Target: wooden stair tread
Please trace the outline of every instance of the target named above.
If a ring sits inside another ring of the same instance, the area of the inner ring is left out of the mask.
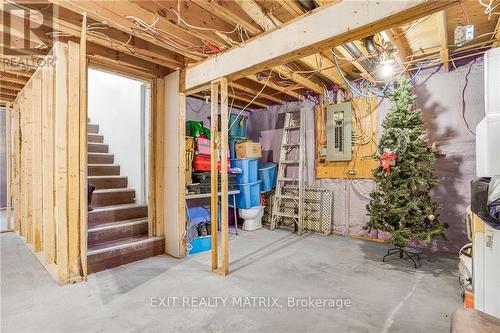
[[[119,175],[98,175],[94,176],[88,176],[88,179],[100,179],[117,178],[127,178],[127,176]]]
[[[114,228],[118,228],[131,225],[137,224],[148,223],[148,217],[143,217],[141,218],[131,219],[105,223],[100,224],[92,226],[89,226],[88,231],[91,232],[95,232]]]
[[[113,188],[111,189],[97,189],[92,193],[97,194],[103,194],[119,192],[135,192],[135,189],[131,188]]]
[[[88,213],[95,213],[99,212],[110,211],[119,209],[132,208],[147,207],[147,205],[134,203],[130,203],[132,204],[126,204],[114,205],[97,207],[93,209],[94,210]]]
[[[89,248],[87,253],[89,257],[90,256],[109,251],[122,249],[128,247],[136,246],[137,245],[156,241],[164,237],[150,237],[146,235],[145,236],[131,237],[118,240],[101,243],[95,245]]]

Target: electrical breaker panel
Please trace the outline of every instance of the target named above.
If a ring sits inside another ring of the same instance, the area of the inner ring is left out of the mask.
[[[351,102],[343,102],[345,103],[332,104],[327,107],[327,122],[326,126],[327,140],[327,161],[348,161],[352,160],[352,107]]]

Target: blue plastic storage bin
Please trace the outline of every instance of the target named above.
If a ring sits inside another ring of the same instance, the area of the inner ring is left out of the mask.
[[[238,141],[247,139],[243,137],[229,137],[228,141],[229,141],[230,158],[232,159],[236,159],[236,154],[235,145]]]
[[[252,183],[258,181],[258,164],[259,158],[242,158],[238,159],[234,159],[230,160],[231,168],[240,168],[243,172],[237,175],[237,184],[243,184]]]
[[[205,251],[211,250],[211,235],[207,235],[209,236],[198,237],[194,238],[191,243],[191,248],[189,252],[189,254],[193,254]]]
[[[210,208],[210,206],[197,206],[193,207],[188,207],[189,215],[190,219],[198,224],[199,223],[207,221],[210,221],[211,217]]]
[[[265,192],[270,191],[275,187],[276,181],[276,174],[277,164],[270,162],[266,162],[262,163],[259,163],[258,170],[258,176],[260,181],[261,179],[261,192]]]
[[[260,185],[261,181],[257,181],[252,183],[244,184],[239,184],[239,188],[240,192],[236,197],[236,204],[237,208],[247,209],[252,207],[259,206],[261,202],[260,197]]]
[[[232,137],[246,137],[247,127],[248,123],[247,120],[247,116],[242,115],[238,116],[237,114],[230,114],[228,126],[228,129],[230,126],[229,132],[229,136]]]

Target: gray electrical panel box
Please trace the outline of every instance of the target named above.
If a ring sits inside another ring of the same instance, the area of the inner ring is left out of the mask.
[[[326,126],[327,142],[326,155],[328,161],[352,161],[352,106],[351,102],[343,102],[345,103],[332,104],[327,107],[327,122]]]

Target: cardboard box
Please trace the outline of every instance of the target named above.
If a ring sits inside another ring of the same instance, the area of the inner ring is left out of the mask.
[[[241,141],[243,142],[238,142],[235,144],[236,156],[238,158],[259,158],[262,156],[261,151],[261,144],[257,142],[247,141]]]

